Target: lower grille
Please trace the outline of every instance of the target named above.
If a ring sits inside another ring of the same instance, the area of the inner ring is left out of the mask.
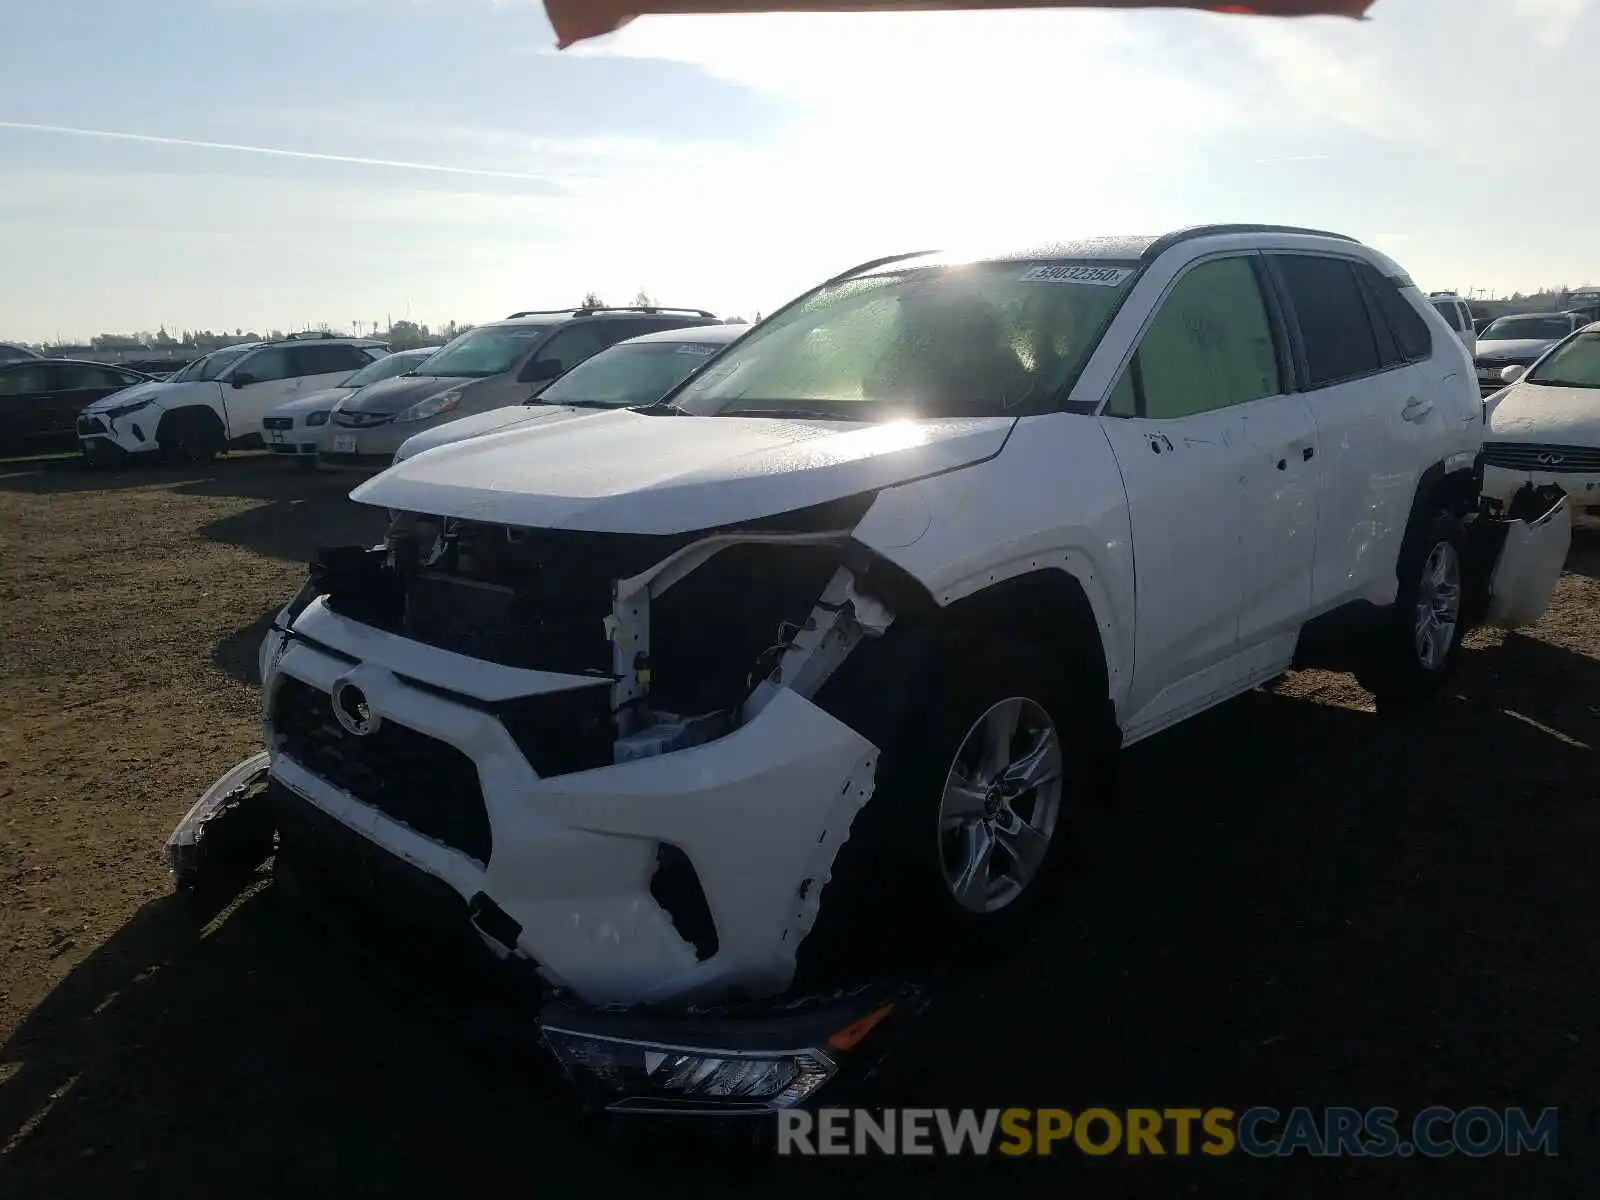
[[[536,1000],[545,990],[531,969],[508,976],[507,968],[485,946],[474,928],[472,906],[446,883],[389,853],[273,780],[266,791],[279,836],[275,870],[281,882],[292,882],[294,892],[386,966],[417,969],[420,992],[443,997],[509,981],[527,989]]]
[[[1585,447],[1546,444],[1489,442],[1484,445],[1484,465],[1521,471],[1551,473],[1600,473],[1600,449]]]
[[[294,418],[290,417],[263,417],[263,429],[276,430],[285,430],[292,429],[294,425]]]
[[[347,428],[373,428],[393,422],[395,414],[383,414],[356,412],[334,411],[331,415],[332,424]]]
[[[387,720],[366,736],[351,735],[335,719],[330,696],[292,677],[283,677],[275,697],[271,717],[278,749],[309,771],[420,834],[487,864],[492,852],[492,833],[475,763],[452,745]]]

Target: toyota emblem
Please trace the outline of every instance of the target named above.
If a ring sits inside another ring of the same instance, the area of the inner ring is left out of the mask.
[[[343,729],[354,736],[368,736],[377,730],[382,723],[381,719],[372,709],[363,690],[346,680],[341,679],[334,686],[331,697],[334,716]]]
[[[1555,466],[1561,464],[1564,460],[1564,456],[1559,454],[1545,453],[1538,454],[1537,461],[1541,464],[1547,466]]]

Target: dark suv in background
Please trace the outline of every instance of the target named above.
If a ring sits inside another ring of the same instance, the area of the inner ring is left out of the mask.
[[[715,323],[719,319],[707,310],[633,306],[517,312],[500,321],[476,327],[449,342],[416,370],[370,386],[334,407],[318,458],[322,466],[388,467],[401,444],[417,433],[475,413],[523,403],[581,362],[621,341],[648,333]]]

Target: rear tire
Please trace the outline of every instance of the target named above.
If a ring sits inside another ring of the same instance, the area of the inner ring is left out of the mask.
[[[1398,569],[1399,586],[1394,606],[1385,615],[1367,663],[1356,673],[1358,682],[1381,701],[1407,702],[1423,699],[1434,694],[1453,671],[1466,630],[1463,603],[1465,592],[1466,534],[1461,518],[1447,512],[1436,512],[1421,523],[1404,544]]]
[[[860,713],[839,715],[882,749],[873,794],[857,815],[822,894],[816,923],[800,950],[800,976],[808,983],[839,983],[917,968],[1011,933],[1028,917],[1046,892],[1067,840],[1066,825],[1080,814],[1099,774],[1090,767],[1094,743],[1076,690],[1050,667],[1048,654],[1025,644],[988,638],[941,638],[902,679],[874,682],[902,692],[909,700],[897,717],[868,702]]]

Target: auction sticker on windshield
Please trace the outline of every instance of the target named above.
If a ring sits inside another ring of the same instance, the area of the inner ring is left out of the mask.
[[[1124,282],[1132,273],[1131,269],[1064,264],[1048,264],[1035,267],[1027,271],[1020,279],[1024,282],[1071,283],[1098,286],[1117,286]]]

